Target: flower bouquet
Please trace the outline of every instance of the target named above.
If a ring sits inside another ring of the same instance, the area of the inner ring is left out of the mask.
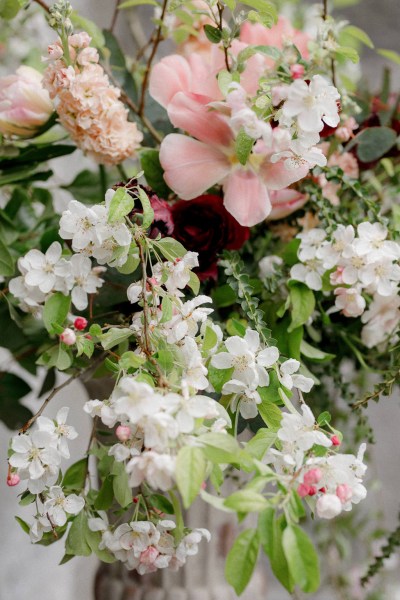
[[[17,519],[34,544],[65,544],[64,562],[93,553],[106,564],[118,561],[141,575],[164,569],[179,570],[214,533],[201,522],[189,529],[184,515],[195,499],[237,517],[242,529],[227,554],[225,577],[239,596],[248,586],[260,552],[267,556],[276,579],[289,591],[317,592],[321,582],[319,555],[341,544],[345,531],[359,531],[357,505],[366,497],[364,453],[371,431],[362,408],[390,392],[399,379],[400,265],[400,232],[398,136],[400,129],[398,97],[391,92],[388,71],[378,94],[357,87],[357,47],[373,43],[361,29],[330,17],[326,1],[309,11],[292,5],[291,22],[267,0],[174,0],[117,1],[112,26],[104,31],[75,12],[65,0],[51,6],[36,0],[55,37],[40,65],[24,64],[0,80],[1,182],[0,253],[2,343],[20,369],[0,372],[0,416],[10,428],[19,429],[9,444],[7,485],[20,487],[20,505],[30,510],[29,522]],[[95,380],[107,376],[113,391],[82,403],[82,410],[94,420],[86,454],[66,469],[69,447],[80,430],[68,422],[69,405],[54,414],[50,400],[74,380]],[[134,57],[123,52],[113,30],[118,15],[141,4],[155,5],[153,32]],[[59,184],[52,171],[60,160],[68,174],[75,150],[92,161],[68,183]],[[27,372],[41,378],[41,404],[34,414],[19,401],[31,391],[23,375]],[[30,5],[22,18],[20,0],[0,4],[4,19],[29,19]],[[350,594],[347,578],[322,571],[322,581]],[[379,555],[361,575],[363,585],[383,566]],[[382,551],[388,557],[397,542],[393,534]],[[57,197],[61,188],[69,197],[61,208]],[[398,54],[382,49],[384,55],[399,63]],[[366,546],[364,562],[372,556]]]

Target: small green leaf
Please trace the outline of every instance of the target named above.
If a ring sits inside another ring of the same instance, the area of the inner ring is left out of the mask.
[[[294,580],[304,592],[311,593],[316,592],[320,584],[319,559],[314,547],[308,536],[301,528],[296,525],[290,525],[284,530],[282,540],[284,552],[288,563],[290,572]]]
[[[202,451],[200,448],[192,446],[183,446],[180,450],[177,456],[176,463],[176,479],[179,491],[182,497],[184,507],[188,508],[196,497],[200,490],[206,474],[206,462]]]
[[[15,516],[15,518],[18,523],[21,527],[24,532],[29,534],[30,528],[29,524],[27,523],[19,517],[17,516]]]
[[[87,517],[84,511],[82,511],[74,518],[67,537],[65,546],[66,554],[77,556],[89,556],[91,553],[91,548],[87,543],[85,533],[86,533]]]
[[[115,497],[120,506],[124,508],[132,503],[132,492],[131,488],[129,484],[129,480],[128,475],[125,468],[124,463],[120,462],[115,462],[112,471],[113,476],[114,474],[113,485],[113,489]]]
[[[160,494],[152,494],[151,496],[147,497],[147,499],[151,506],[157,509],[163,513],[170,515],[174,515],[174,510],[173,506],[169,500],[164,496]]]
[[[83,458],[70,466],[65,473],[63,478],[62,483],[63,488],[70,490],[81,490],[84,486],[87,473],[87,459]]]
[[[288,329],[289,333],[307,322],[314,311],[315,307],[315,298],[313,292],[305,284],[296,282],[291,282],[290,287],[291,313],[291,323]]]
[[[202,350],[207,353],[209,351],[215,347],[218,342],[218,338],[216,333],[215,332],[210,326],[206,326],[206,328],[203,340],[202,346]]]
[[[235,143],[235,152],[238,159],[241,164],[244,165],[246,164],[252,150],[255,140],[245,133],[243,127],[239,132],[236,138]]]
[[[94,508],[97,510],[108,510],[112,506],[114,498],[113,485],[113,475],[108,475],[104,480],[94,503]]]
[[[327,411],[323,411],[319,416],[317,420],[318,425],[322,427],[327,424],[331,422],[331,414]]]
[[[211,25],[207,24],[204,27],[204,31],[208,40],[212,43],[214,44],[218,44],[221,40],[222,38],[222,34],[221,30]]]
[[[335,55],[340,58],[344,58],[354,63],[358,63],[359,61],[359,55],[357,51],[353,48],[344,46],[340,46],[335,49]]]
[[[225,576],[229,584],[234,588],[235,592],[239,595],[244,591],[252,576],[257,560],[259,548],[259,539],[257,530],[251,529],[247,529],[238,536],[228,554],[225,567]]]
[[[363,130],[353,139],[353,145],[357,144],[357,157],[363,162],[369,162],[377,160],[383,156],[393,147],[396,142],[397,136],[396,132],[392,129],[388,127],[370,127]]]
[[[21,498],[19,502],[19,505],[24,506],[26,506],[30,504],[35,501],[36,497],[37,496],[33,494],[26,490],[21,496]]]
[[[14,275],[14,261],[5,244],[0,240],[0,275],[8,277]]]
[[[66,296],[60,292],[56,292],[47,298],[43,310],[43,322],[47,330],[51,334],[56,334],[55,324],[62,326],[69,312],[70,308],[71,300],[69,296]]]
[[[119,364],[122,369],[126,370],[130,368],[137,369],[145,362],[145,358],[137,354],[132,351],[128,351],[123,353],[120,359]]]
[[[246,451],[252,456],[261,461],[267,451],[274,443],[277,437],[277,433],[269,429],[264,428],[260,428],[255,435],[246,445]]]
[[[260,404],[257,405],[258,410],[264,422],[271,428],[275,430],[279,429],[282,417],[282,413],[277,405],[267,400],[263,400]],[[263,390],[269,388],[258,388],[259,393]]]
[[[199,436],[198,440],[204,445],[203,450],[206,457],[213,462],[218,463],[234,463],[240,460],[239,451],[240,453],[240,448],[235,438],[229,435],[215,432],[211,432]]]
[[[374,48],[374,45],[371,39],[366,32],[358,27],[350,25],[342,29],[342,32],[347,34],[361,42],[370,48]]]
[[[336,358],[334,354],[325,353],[317,348],[315,348],[303,340],[302,339],[300,346],[301,355],[302,354],[311,360],[318,362],[328,362],[334,358]]]
[[[154,211],[152,207],[148,196],[142,188],[138,188],[139,198],[142,205],[143,211],[143,217],[142,226],[146,229],[150,227],[154,220]]]
[[[188,287],[193,291],[194,295],[198,295],[200,288],[200,282],[199,278],[195,273],[191,271],[189,277]]]
[[[108,215],[108,223],[115,223],[124,219],[124,217],[130,213],[134,206],[134,199],[128,192],[125,188],[119,187],[112,198],[109,206]]]
[[[397,52],[392,50],[386,49],[379,49],[378,48],[377,53],[393,62],[398,65],[400,65],[400,54]]]
[[[265,510],[268,506],[268,501],[260,494],[252,490],[240,490],[233,493],[225,500],[224,505],[234,510],[239,513],[258,512]]]
[[[286,526],[286,521],[284,515],[275,520],[275,512],[273,508],[268,508],[260,514],[259,518],[258,527],[262,547],[265,553],[270,559],[271,568],[274,574],[283,586],[291,593],[293,592],[294,584],[283,549],[282,542],[282,532]]]
[[[102,334],[101,339],[101,343],[104,349],[107,350],[117,345],[131,337],[133,333],[131,329],[125,328],[115,328],[111,327],[106,333]]]
[[[164,172],[159,159],[159,151],[155,149],[147,149],[140,152],[140,156],[141,168],[142,168],[148,185],[158,194],[162,197],[167,198],[171,190],[170,190],[164,180]]]
[[[157,249],[161,252],[166,259],[173,262],[176,258],[182,258],[187,252],[181,243],[174,239],[169,237],[165,237],[158,241],[153,243]]]

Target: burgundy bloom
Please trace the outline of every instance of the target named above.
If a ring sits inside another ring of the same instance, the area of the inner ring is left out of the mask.
[[[188,201],[179,201],[171,206],[174,228],[172,236],[181,243],[187,250],[199,253],[199,267],[195,270],[200,279],[217,278],[217,255],[225,249],[239,249],[249,237],[250,231],[248,227],[241,226],[231,214],[224,208],[222,197],[215,195],[204,195]]]

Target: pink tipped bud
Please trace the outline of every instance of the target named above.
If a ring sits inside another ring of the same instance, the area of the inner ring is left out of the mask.
[[[61,341],[65,344],[69,346],[71,346],[75,344],[76,340],[76,336],[75,332],[71,329],[70,328],[66,328],[60,336]]]
[[[301,498],[308,496],[310,491],[310,487],[308,484],[302,483],[298,485],[297,492]]]
[[[353,494],[351,489],[349,485],[345,484],[342,484],[337,486],[336,490],[336,494],[340,501],[344,504],[350,500]]]
[[[338,436],[337,435],[333,435],[331,438],[331,443],[332,441],[333,446],[340,446],[341,442]]]
[[[87,327],[88,323],[87,319],[83,317],[77,317],[74,321],[74,328],[80,331],[84,330]]]
[[[295,79],[302,78],[304,74],[305,70],[304,66],[300,64],[297,63],[290,66],[290,68],[291,74],[294,80]]]
[[[310,496],[314,496],[317,492],[317,487],[312,485],[313,486],[309,486],[309,491],[308,495]]]
[[[129,426],[123,425],[119,425],[116,430],[116,435],[118,439],[122,442],[125,442],[130,439],[131,435],[131,430]]]
[[[326,493],[326,489],[325,487],[321,487],[319,490],[320,493],[324,494]]]
[[[304,483],[309,484],[309,485],[318,483],[321,479],[323,475],[322,470],[318,468],[314,468],[305,473],[303,480],[304,478]]]
[[[18,485],[20,481],[20,478],[18,474],[16,473],[9,473],[7,477],[7,485],[11,487]]]
[[[84,337],[89,340],[92,340],[92,336],[89,334],[85,334],[85,335]]]

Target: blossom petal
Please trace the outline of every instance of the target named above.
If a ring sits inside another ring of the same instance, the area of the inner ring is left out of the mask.
[[[164,58],[152,68],[149,85],[149,93],[159,104],[165,108],[169,105],[175,94],[181,91],[189,91],[191,82],[191,70],[187,61],[184,57],[177,55],[172,55]]]
[[[267,188],[259,177],[252,171],[239,168],[229,175],[224,184],[224,205],[228,212],[243,226],[252,226],[264,220],[269,214],[271,210],[271,203],[269,197]]]

